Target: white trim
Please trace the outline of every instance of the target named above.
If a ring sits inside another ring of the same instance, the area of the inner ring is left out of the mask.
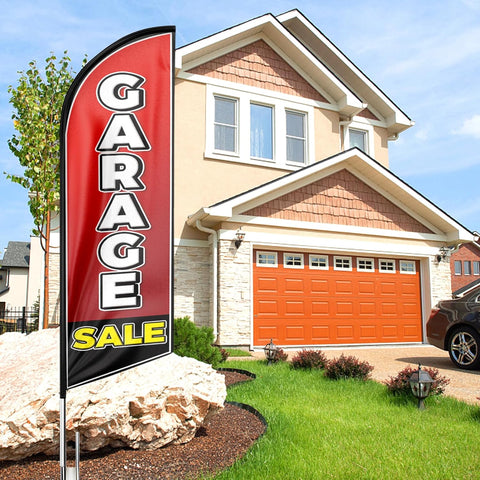
[[[278,268],[278,252],[274,251],[275,252],[269,251],[256,251],[256,265],[257,267],[268,268]],[[274,256],[274,262],[276,263],[260,263],[259,260],[260,255],[270,256]]]
[[[365,133],[365,138],[366,148],[365,153],[371,157],[375,158],[374,140],[374,131],[373,126],[365,123],[356,121],[352,121],[349,125],[344,128],[344,139],[345,150],[351,149],[350,140],[350,131],[353,130],[359,131]]]
[[[356,257],[357,269],[358,272],[375,272],[375,262],[374,258],[358,257]],[[364,266],[367,267],[369,268],[361,268],[361,265],[360,267],[361,262],[364,262]]]
[[[334,262],[333,269],[337,271],[351,271],[353,270],[353,266],[352,257],[350,256],[334,256]],[[347,263],[344,262],[348,262],[348,267],[344,267],[343,265]],[[337,265],[337,261],[338,261],[342,264],[341,265]]]
[[[416,270],[416,264],[414,260],[401,260],[403,259],[399,260],[399,272],[402,274],[410,274],[414,275],[417,273]],[[404,270],[402,268],[403,265],[408,266],[406,265],[413,266],[413,270],[408,270],[410,269]]]
[[[378,266],[379,272],[384,273],[389,273],[393,274],[396,273],[396,260],[394,259],[389,259],[379,258],[378,261]],[[389,264],[390,266],[393,262],[393,270],[388,269],[386,268],[382,268],[382,262],[385,262]]]
[[[329,256],[328,254],[324,254],[318,253],[320,254],[309,254],[309,269],[314,270],[329,270]],[[325,265],[323,266],[316,266],[312,265],[312,259],[317,258],[325,260]]]
[[[304,269],[304,254],[300,253],[282,252],[283,258],[283,267],[289,269]],[[288,265],[285,256],[291,256],[294,263],[292,265]],[[300,260],[300,266],[295,263],[297,259]]]

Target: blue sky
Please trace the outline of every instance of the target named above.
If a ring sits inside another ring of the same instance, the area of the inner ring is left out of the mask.
[[[160,25],[176,25],[178,47],[265,13],[279,14],[297,7],[414,121],[415,125],[390,144],[390,166],[393,172],[470,230],[480,230],[480,0],[405,0],[401,2],[387,2],[383,0],[303,0],[299,2],[283,0],[210,1],[206,0],[171,1],[157,0],[24,0],[17,3],[10,0],[0,0],[0,252],[10,240],[28,241],[32,225],[27,203],[27,194],[21,187],[6,180],[3,171],[18,174],[22,171],[6,142],[14,133],[9,102],[8,85],[16,85],[20,70],[26,70],[30,61],[36,59],[40,66],[53,50],[59,57],[67,49],[75,71],[79,70],[85,53],[90,58],[124,35],[148,27]]]

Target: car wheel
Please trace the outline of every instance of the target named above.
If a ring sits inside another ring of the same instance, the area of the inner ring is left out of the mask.
[[[450,357],[453,363],[460,368],[470,370],[480,368],[480,336],[475,330],[469,327],[463,327],[453,332],[449,340],[448,349]]]

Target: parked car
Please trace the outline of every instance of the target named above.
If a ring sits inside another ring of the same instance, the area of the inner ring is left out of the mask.
[[[480,369],[480,285],[467,291],[460,297],[449,300],[440,301],[432,310],[427,325],[427,342],[441,349],[448,351],[452,362],[460,368],[471,370]]]

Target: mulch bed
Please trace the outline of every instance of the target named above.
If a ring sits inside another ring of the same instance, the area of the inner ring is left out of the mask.
[[[205,422],[193,440],[183,445],[172,445],[153,451],[142,451],[127,449],[106,449],[94,453],[81,455],[80,468],[80,479],[85,480],[164,480],[193,480],[205,472],[216,473],[227,468],[244,455],[252,445],[264,432],[266,427],[260,418],[253,413],[236,405],[226,404],[224,409]],[[38,455],[21,461],[11,462],[0,462],[0,480],[43,480],[59,478],[59,459]],[[238,382],[253,380],[248,375],[233,371],[221,371],[228,387]]]

